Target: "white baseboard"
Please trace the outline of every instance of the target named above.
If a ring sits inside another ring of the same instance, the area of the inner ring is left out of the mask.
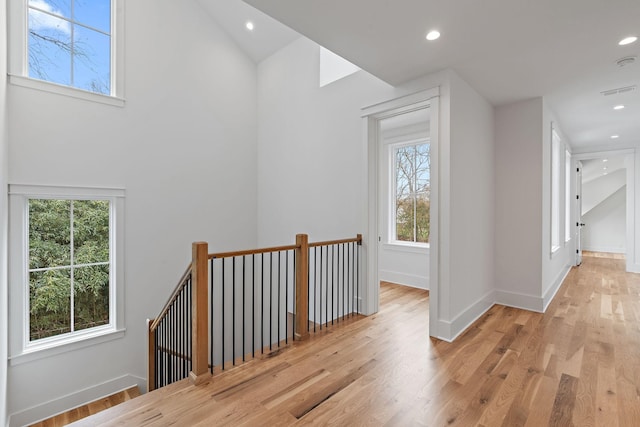
[[[449,342],[453,341],[470,326],[489,310],[494,304],[494,292],[492,291],[473,304],[463,311],[451,321],[440,320],[437,329],[439,331],[437,338]]]
[[[538,312],[543,312],[543,298],[532,295],[512,292],[504,290],[496,290],[495,293],[496,297],[495,302],[498,304],[515,308]]]
[[[137,385],[141,391],[146,390],[146,379],[131,375],[125,375],[67,395],[33,407],[11,414],[9,418],[9,427],[19,427],[33,424],[65,412],[69,410],[109,396]]]
[[[593,246],[584,246],[583,245],[582,250],[586,251],[597,252],[612,253],[619,254],[623,254],[627,253],[625,248],[617,247]]]
[[[386,270],[379,270],[379,280],[403,285],[416,288],[428,290],[429,289],[428,282],[428,277]]]
[[[545,312],[551,302],[555,296],[570,271],[572,266],[568,264],[560,272],[555,279],[543,294],[543,301],[542,312]]]

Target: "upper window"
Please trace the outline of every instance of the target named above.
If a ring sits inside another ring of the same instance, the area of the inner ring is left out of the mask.
[[[10,267],[10,350],[12,359],[37,352],[121,332],[123,327],[123,241],[124,190],[110,189],[10,185],[10,219],[16,226],[10,229],[10,241],[12,257]]]
[[[123,0],[10,0],[8,21],[9,27],[9,81],[13,84],[107,104],[122,106],[123,102],[123,30]]]
[[[424,140],[418,143],[402,144],[395,144],[390,147],[391,151],[393,169],[392,173],[393,181],[392,202],[394,219],[391,223],[393,229],[391,235],[395,241],[428,244],[430,232],[430,144]]]
[[[28,77],[36,78],[101,94],[111,95],[111,0],[28,0]]]
[[[562,147],[561,140],[555,129],[552,129],[551,142],[551,227],[551,252],[553,253],[560,248],[560,223],[561,191],[561,173],[562,163],[561,159]]]
[[[571,176],[571,154],[569,150],[565,150],[565,244],[571,240]]]

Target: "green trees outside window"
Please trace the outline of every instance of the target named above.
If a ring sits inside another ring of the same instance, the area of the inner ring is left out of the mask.
[[[109,295],[110,275],[110,202],[105,200],[28,199],[29,220],[29,336],[31,341],[90,328],[110,323]]]
[[[394,148],[395,188],[395,240],[408,242],[429,243],[430,211],[430,146],[427,142],[422,144],[407,145]]]

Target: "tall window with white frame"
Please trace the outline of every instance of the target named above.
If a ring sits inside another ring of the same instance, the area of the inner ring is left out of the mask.
[[[27,51],[27,71],[29,77],[76,88],[100,94],[111,95],[113,91],[112,84],[112,0],[28,0]]]
[[[561,190],[560,182],[562,161],[561,163],[561,152],[562,142],[556,130],[552,126],[551,145],[551,229],[551,252],[554,253],[560,248],[560,222]]]
[[[394,144],[390,146],[393,171],[392,176],[393,182],[391,195],[392,199],[390,205],[393,209],[390,235],[393,241],[425,245],[429,243],[430,225],[430,147],[428,139],[406,143]]]
[[[571,240],[571,199],[572,201],[571,192],[571,154],[569,150],[565,149],[565,244]]]
[[[113,210],[109,200],[85,200],[28,198],[28,272],[29,342],[71,333],[111,324],[110,294],[111,258],[111,219]]]

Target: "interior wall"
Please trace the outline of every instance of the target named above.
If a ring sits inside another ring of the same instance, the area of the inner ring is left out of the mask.
[[[528,308],[533,305],[533,299],[540,296],[540,290],[542,279],[542,263],[541,259],[542,243],[541,236],[543,211],[540,207],[542,196],[542,128],[542,98],[535,98],[502,106],[496,108],[495,125],[496,132],[495,161],[496,212],[495,219],[495,264],[497,299],[510,305]]]
[[[459,333],[472,321],[487,310],[493,303],[493,292],[495,280],[494,261],[494,226],[495,208],[494,109],[492,105],[455,73],[451,73],[451,91],[450,216],[450,266],[451,318],[454,333]]]
[[[0,0],[0,424],[5,425],[7,418],[6,406],[7,402],[7,358],[8,332],[7,251],[7,242],[8,226],[7,222],[8,208],[7,190],[8,186],[8,143],[6,98],[7,72],[7,39],[6,0]]]
[[[559,220],[560,248],[551,255],[551,133],[552,125],[559,135],[563,143],[571,146],[571,142],[563,133],[560,125],[556,117],[543,100],[542,105],[543,119],[541,124],[542,140],[542,204],[537,208],[542,209],[542,246],[541,250],[542,264],[542,291],[543,305],[540,310],[544,310],[559,287],[573,264],[575,252],[575,246],[573,239],[566,243],[564,239],[565,233],[565,205],[564,192],[565,184],[564,161],[561,161],[561,170],[559,179],[560,195],[560,216]]]
[[[324,87],[319,88],[319,46],[306,38],[301,38],[258,64],[258,115],[259,119],[258,148],[258,233],[260,246],[295,242],[296,233],[308,233],[311,241],[354,236],[365,231],[361,222],[361,207],[364,202],[361,186],[364,163],[362,159],[363,151],[361,108],[370,104],[398,96],[394,88],[362,70]]]
[[[626,253],[626,184],[623,187],[616,189],[607,197],[583,216],[582,221],[588,225],[582,228],[582,249],[590,251],[618,253]],[[582,194],[585,195],[588,190],[584,186]]]
[[[256,108],[257,82],[255,65],[195,2],[161,2],[142,0],[125,3],[126,26],[125,91],[126,104],[124,108],[103,105],[11,85],[8,89],[10,183],[121,187],[126,189],[125,234],[125,268],[126,333],[124,338],[45,359],[9,366],[9,411],[16,423],[27,421],[35,409],[48,402],[51,409],[61,396],[90,397],[94,386],[125,375],[143,379],[146,375],[146,319],[157,315],[191,258],[191,241],[209,241],[211,251],[242,249],[255,246],[257,242],[256,170],[257,112]]]

